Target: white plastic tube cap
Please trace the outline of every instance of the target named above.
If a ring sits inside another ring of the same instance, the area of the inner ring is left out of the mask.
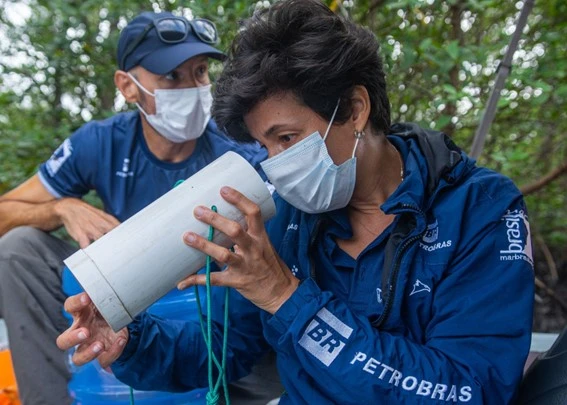
[[[229,186],[239,191],[260,207],[263,220],[267,220],[275,215],[275,205],[267,186],[257,172],[244,158],[232,151],[223,155],[86,248],[78,251],[64,261],[91,299],[103,317],[115,331],[122,329],[137,315],[176,286],[179,281],[196,272],[204,266],[206,257],[203,253],[184,244],[182,236],[188,230],[207,238],[209,226],[196,219],[193,214],[194,208],[200,205],[210,207],[215,205],[221,215],[245,226],[244,215],[220,196],[220,189],[224,186]],[[231,240],[220,232],[216,232],[213,241],[221,246],[230,247]]]

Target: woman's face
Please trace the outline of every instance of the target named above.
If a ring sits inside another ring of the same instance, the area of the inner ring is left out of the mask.
[[[275,156],[318,130],[323,137],[330,122],[323,119],[308,107],[299,103],[291,93],[281,93],[272,96],[257,104],[244,118],[244,122],[248,129],[251,136],[267,149],[269,157]],[[355,142],[354,131],[354,126],[350,120],[340,125],[332,125],[325,142],[330,155],[335,164],[339,165],[351,157]]]

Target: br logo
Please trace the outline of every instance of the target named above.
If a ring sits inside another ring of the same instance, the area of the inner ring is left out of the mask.
[[[422,239],[424,243],[434,243],[438,238],[438,222],[436,219],[435,222],[431,224],[427,225],[427,229],[425,234]]]
[[[299,342],[299,344],[324,364],[328,367],[342,350],[353,331],[353,329],[345,324],[329,311],[325,308],[322,308],[311,321]]]

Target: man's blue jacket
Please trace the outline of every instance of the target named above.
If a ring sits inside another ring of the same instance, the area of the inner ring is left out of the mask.
[[[354,260],[337,247],[336,239],[348,239],[352,232],[344,209],[316,216],[302,213],[276,196],[277,216],[266,225],[271,239],[283,260],[302,282],[288,301],[273,315],[260,310],[236,292],[231,290],[228,366],[229,379],[235,379],[247,373],[254,361],[270,346],[277,352],[279,374],[286,389],[280,404],[453,403],[484,404],[506,404],[513,400],[530,344],[533,292],[533,267],[527,214],[521,194],[509,179],[492,171],[478,167],[443,134],[423,130],[412,124],[394,125],[389,138],[404,157],[405,179],[381,207],[385,213],[397,215],[394,223]],[[198,324],[165,321],[144,314],[129,326],[130,338],[124,352],[112,367],[117,377],[136,388],[178,391],[207,385],[207,351]],[[219,288],[214,294],[215,351],[220,355],[223,302],[224,291]]]

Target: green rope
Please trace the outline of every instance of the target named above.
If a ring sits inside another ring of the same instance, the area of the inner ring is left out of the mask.
[[[206,284],[207,306],[207,317],[206,332],[204,322],[198,287],[195,285],[195,291],[200,324],[202,333],[208,352],[208,373],[209,391],[206,396],[207,404],[212,405],[218,404],[219,398],[219,390],[221,382],[223,387],[226,405],[230,405],[230,401],[228,393],[228,386],[226,378],[226,358],[228,338],[228,318],[229,292],[228,287],[225,292],[225,306],[224,317],[223,338],[222,355],[221,364],[218,360],[212,349],[212,326],[211,315],[212,311],[211,302],[211,290],[210,277],[212,260],[210,256],[206,256]],[[219,375],[215,383],[213,383],[213,362],[217,368]],[[209,228],[208,240],[212,242],[214,235],[214,229],[211,225]],[[216,205],[210,208],[217,213]]]
[[[212,349],[211,292],[210,276],[212,259],[207,254],[206,261],[206,285],[207,307],[207,324],[205,328],[198,287],[195,285],[195,292],[201,330],[208,352],[208,373],[209,391],[206,396],[207,405],[217,405],[220,398],[218,391],[221,383],[223,387],[225,400],[225,405],[230,405],[230,400],[228,390],[228,384],[226,376],[226,360],[228,341],[228,326],[229,320],[228,316],[229,298],[229,292],[228,287],[225,292],[225,302],[222,355],[221,364],[218,360]],[[213,385],[213,361],[219,372],[219,376]],[[212,242],[214,235],[214,229],[211,225],[209,228],[208,240]],[[132,387],[130,387],[130,405],[134,405],[134,393]],[[217,213],[217,207],[213,205],[211,209]],[[180,184],[182,180],[176,183],[174,187]]]

